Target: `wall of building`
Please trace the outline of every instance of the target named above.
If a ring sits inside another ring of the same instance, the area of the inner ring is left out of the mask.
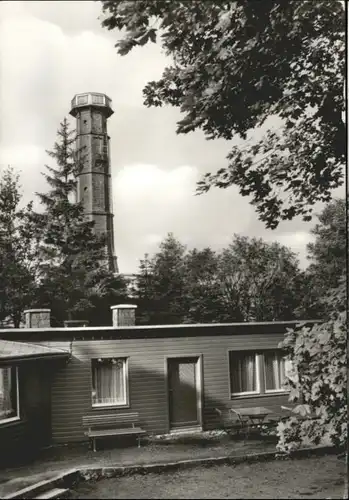
[[[230,395],[229,365],[228,351],[276,349],[283,336],[287,325],[268,325],[250,326],[246,324],[241,327],[217,326],[213,325],[205,329],[192,327],[150,328],[92,329],[86,328],[80,331],[65,329],[65,337],[71,336],[70,340],[53,340],[54,332],[45,334],[52,339],[43,341],[41,336],[40,342],[52,347],[67,349],[71,347],[72,357],[70,362],[55,372],[51,393],[52,415],[52,438],[54,443],[61,443],[86,440],[81,424],[82,416],[92,414],[137,411],[140,416],[141,425],[149,432],[159,434],[169,432],[169,416],[167,386],[165,366],[167,357],[202,356],[203,367],[203,429],[214,429],[217,424],[217,418],[214,411],[215,407],[223,408],[245,406],[266,406],[280,411],[280,406],[286,404],[288,399],[287,394],[263,395],[232,399]],[[128,357],[130,406],[126,408],[92,408],[91,391],[92,380],[91,359],[101,357]]]

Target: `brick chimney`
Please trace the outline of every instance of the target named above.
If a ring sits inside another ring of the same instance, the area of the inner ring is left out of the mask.
[[[115,327],[130,326],[135,326],[135,311],[138,305],[130,304],[121,304],[119,305],[111,306],[112,314],[112,320],[114,328]]]
[[[51,309],[30,309],[24,311],[25,323],[25,328],[51,328],[50,317]]]

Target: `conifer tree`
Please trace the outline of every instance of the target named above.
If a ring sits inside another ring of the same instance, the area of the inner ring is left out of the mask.
[[[90,317],[102,297],[113,295],[113,289],[118,296],[122,291],[124,285],[121,279],[114,276],[108,269],[106,255],[106,237],[93,234],[94,222],[86,219],[82,203],[76,201],[75,196],[77,183],[76,176],[81,170],[85,151],[75,151],[75,142],[74,131],[69,129],[68,121],[64,119],[58,131],[58,138],[55,143],[52,151],[47,151],[48,155],[56,162],[56,167],[46,166],[48,173],[43,174],[51,189],[46,193],[37,193],[44,208],[44,212],[38,216],[42,223],[42,244],[40,249],[42,261],[41,271],[42,275],[41,287],[42,299],[51,309],[54,320],[57,324],[61,324],[64,319],[76,319]]]

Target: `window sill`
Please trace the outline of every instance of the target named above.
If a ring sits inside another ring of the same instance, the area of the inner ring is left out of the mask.
[[[20,417],[18,416],[14,417],[13,417],[5,419],[0,419],[0,427],[2,426],[6,426],[8,424],[16,423],[21,421]]]
[[[241,393],[232,393],[231,396],[232,398],[239,397],[253,397],[258,396],[262,393],[258,392],[243,392]]]
[[[274,395],[283,394],[287,394],[290,392],[285,390],[280,389],[278,390],[269,390],[265,391],[265,394],[268,395]]]
[[[237,395],[231,395],[230,398],[232,400],[248,399],[255,398],[261,398],[277,396],[284,396],[289,394],[289,392],[287,391],[274,391],[276,392],[258,393],[253,394]]]
[[[92,404],[92,408],[93,410],[106,409],[121,409],[130,408],[130,405],[127,403],[123,404]]]

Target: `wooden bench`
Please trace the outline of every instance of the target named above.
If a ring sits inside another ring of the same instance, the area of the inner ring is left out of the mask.
[[[139,417],[138,413],[134,412],[132,413],[114,414],[106,414],[102,415],[98,414],[89,416],[82,416],[82,426],[89,429],[85,433],[93,442],[93,451],[96,452],[96,439],[111,436],[119,436],[136,435],[138,440],[138,447],[140,447],[140,440],[141,436],[145,435],[146,431],[139,426]]]

